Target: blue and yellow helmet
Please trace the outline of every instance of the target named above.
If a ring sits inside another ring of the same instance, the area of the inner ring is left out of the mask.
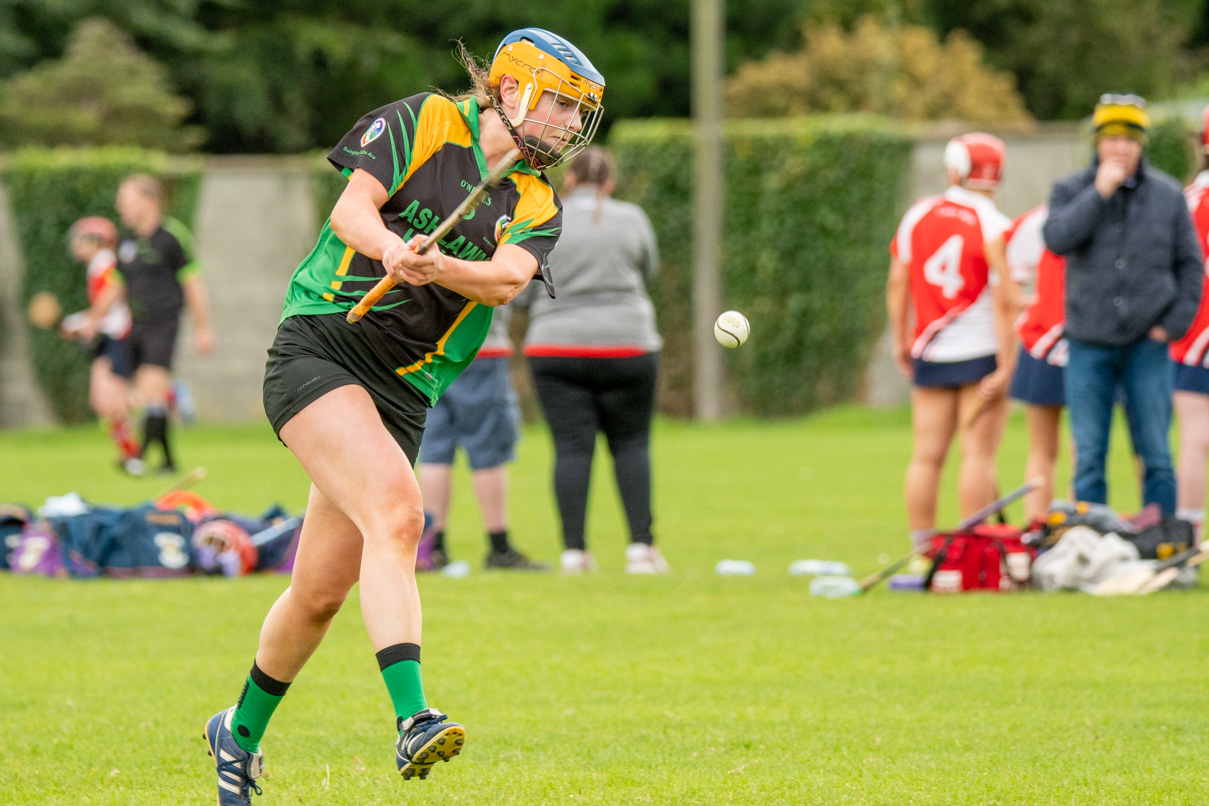
[[[564,38],[541,28],[523,28],[507,34],[496,50],[489,69],[489,82],[498,94],[500,83],[505,76],[512,76],[519,84],[519,110],[515,116],[503,115],[528,164],[538,169],[551,167],[567,160],[588,145],[594,136],[601,118],[604,78],[581,51]],[[579,123],[578,128],[561,125],[552,119],[553,105],[545,115],[535,111],[545,92],[552,93],[552,101],[576,105],[571,117]],[[527,121],[543,127],[536,136],[522,136],[517,132]]]

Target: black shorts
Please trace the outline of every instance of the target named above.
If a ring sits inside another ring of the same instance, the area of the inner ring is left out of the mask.
[[[427,414],[427,401],[417,389],[398,376],[373,353],[360,328],[345,321],[345,313],[316,315],[294,315],[280,324],[273,346],[269,350],[263,389],[265,411],[278,438],[284,425],[310,403],[332,390],[347,385],[361,386],[370,394],[385,426],[413,465],[416,461]]]
[[[145,365],[152,365],[171,370],[179,324],[179,316],[166,320],[151,322],[134,322],[127,342],[131,366],[135,369]]]
[[[109,359],[112,372],[120,377],[128,379],[133,375],[133,369],[130,359],[127,339],[117,339],[101,334],[98,338],[93,353],[94,360],[98,358],[105,357]]]

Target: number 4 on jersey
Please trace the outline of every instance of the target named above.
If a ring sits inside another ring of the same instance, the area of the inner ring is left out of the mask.
[[[930,283],[940,288],[944,297],[950,299],[955,298],[965,284],[960,268],[965,241],[961,235],[953,235],[946,240],[924,264],[924,278]]]

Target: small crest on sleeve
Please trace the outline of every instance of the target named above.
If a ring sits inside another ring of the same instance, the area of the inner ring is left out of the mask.
[[[386,123],[384,118],[376,118],[362,136],[360,142],[361,146],[364,147],[379,137],[386,130]]]
[[[494,229],[494,237],[497,244],[499,242],[508,226],[512,223],[512,217],[506,214],[497,219]]]

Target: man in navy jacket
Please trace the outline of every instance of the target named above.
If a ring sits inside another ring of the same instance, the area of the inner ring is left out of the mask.
[[[1142,98],[1131,95],[1104,95],[1093,113],[1097,153],[1089,167],[1054,184],[1043,236],[1050,250],[1066,258],[1065,332],[1071,349],[1064,383],[1076,450],[1075,495],[1081,501],[1107,503],[1105,465],[1113,404],[1118,386],[1125,391],[1134,447],[1145,466],[1143,496],[1145,503],[1158,503],[1165,514],[1175,513],[1176,491],[1168,440],[1171,415],[1170,367],[1167,344],[1186,333],[1197,310],[1202,286],[1203,256],[1180,185],[1173,178],[1149,165],[1143,155],[1149,121]]]

